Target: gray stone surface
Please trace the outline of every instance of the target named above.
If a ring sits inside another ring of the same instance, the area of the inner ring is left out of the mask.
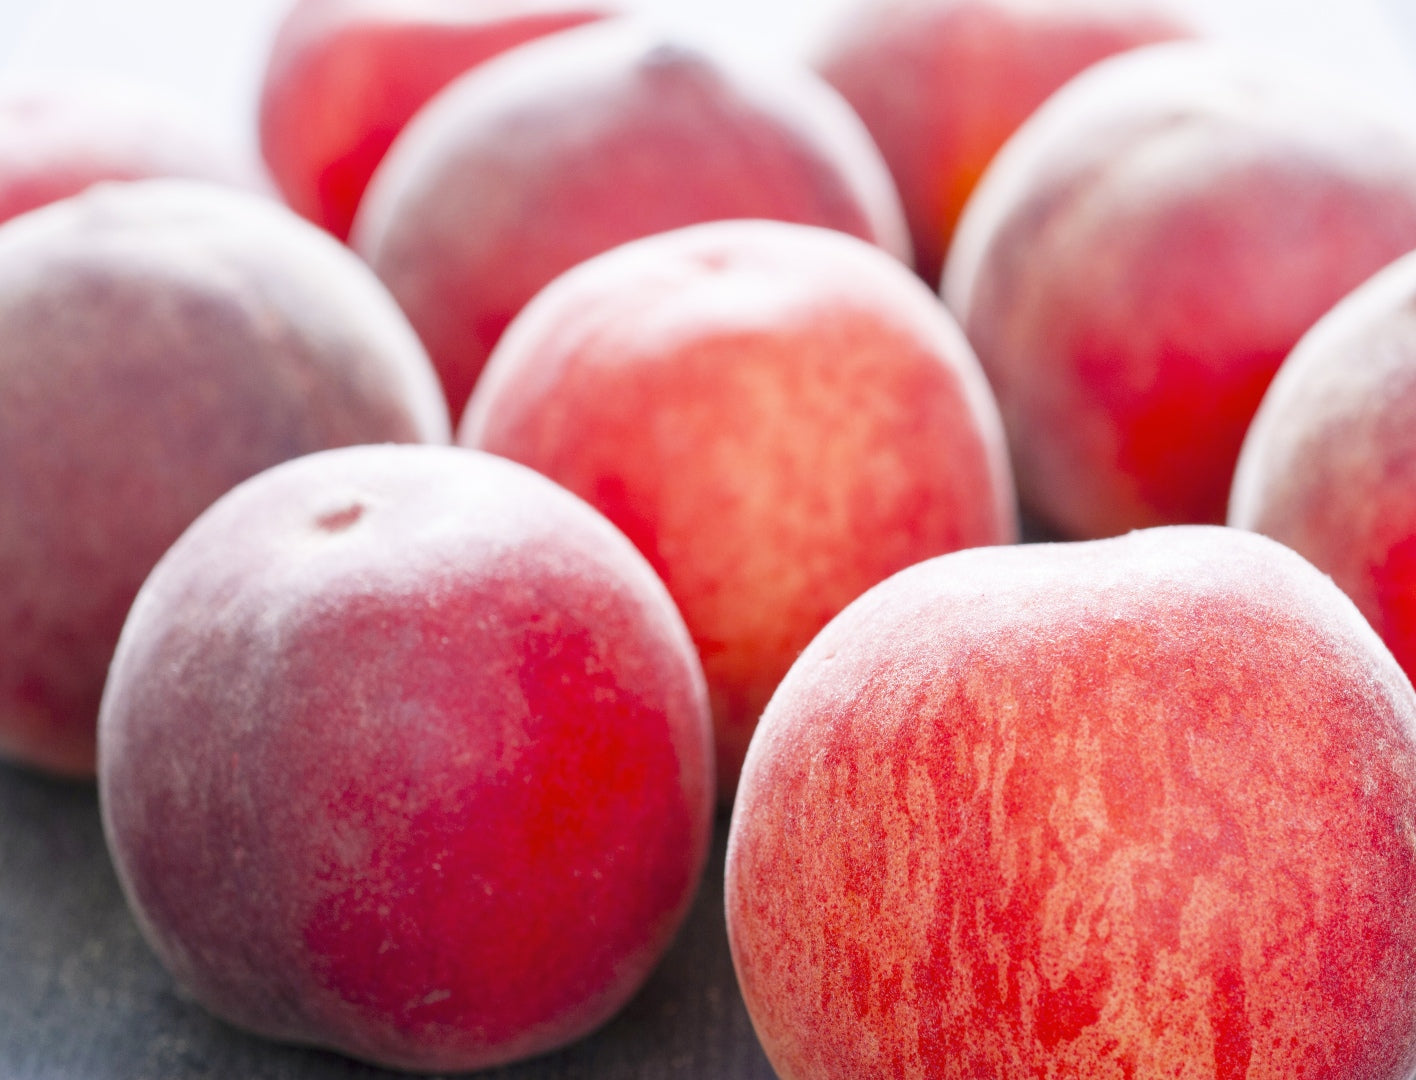
[[[149,951],[128,912],[107,857],[93,786],[56,782],[0,765],[0,1076],[7,1080],[368,1080],[399,1075],[327,1053],[276,1046],[225,1026],[183,995]],[[722,875],[726,820],[720,817],[706,878],[687,922],[663,964],[624,1012],[591,1038],[548,1057],[476,1075],[499,1080],[771,1080],[773,1073],[756,1041],[734,980],[722,919]]]

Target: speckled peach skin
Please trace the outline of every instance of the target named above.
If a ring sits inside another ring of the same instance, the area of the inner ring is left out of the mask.
[[[344,240],[370,177],[398,133],[423,104],[458,75],[508,49],[553,32],[591,22],[613,13],[611,5],[560,0],[441,0],[435,3],[410,3],[405,0],[296,0],[275,35],[262,82],[259,123],[262,154],[291,207]]]
[[[806,650],[768,706],[748,753],[728,838],[725,909],[736,970],[758,1034],[782,1080],[870,1077],[1238,1080],[1263,1077],[1403,1080],[1416,1068],[1416,694],[1387,650],[1339,589],[1289,549],[1248,532],[1207,526],[1158,529],[1090,543],[983,549],[933,559],[891,578],[846,609]]]
[[[662,584],[628,541],[584,503],[522,466],[460,448],[377,446],[313,454],[263,473],[219,500],[166,554],[136,600],[115,657],[100,720],[100,794],[105,830],[121,883],[146,936],[168,968],[200,1002],[226,1020],[272,1038],[315,1044],[395,1068],[443,1073],[491,1066],[558,1047],[600,1025],[642,984],[681,921],[704,866],[713,808],[711,736],[703,678],[689,638]]]
[[[669,586],[699,647],[712,693],[721,797],[730,802],[743,754],[762,707],[798,653],[833,615],[872,584],[920,559],[967,546],[1011,542],[1018,537],[1012,484],[995,406],[968,345],[941,304],[901,263],[866,243],[831,231],[771,222],[723,222],[696,226],[622,246],[561,277],[526,309],[500,344],[458,430],[458,440],[529,464],[592,502],[635,541]]]
[[[275,463],[314,450],[360,442],[448,442],[450,434],[431,364],[405,319],[368,269],[331,238],[270,200],[193,182],[147,181],[102,186],[0,226],[0,726],[0,755],[54,772],[91,777],[94,767],[94,726],[108,664],[129,604],[161,554],[202,510],[233,485]]]
[[[1231,496],[1229,523],[1271,536],[1298,551],[1331,576],[1373,624],[1409,676],[1416,675],[1416,256],[1406,256],[1358,288],[1312,328],[1282,365],[1245,438]]]
[[[1091,64],[1132,47],[1194,35],[1172,6],[1146,0],[867,0],[852,6],[823,46],[814,66],[856,108],[883,154],[899,189],[910,224],[917,270],[928,284],[937,286],[956,221],[981,174],[1004,142],[1049,95]]]
[[[1344,95],[1315,73],[1288,69],[1210,43],[1155,45],[1100,62],[1063,88],[1029,119],[994,160],[961,219],[945,272],[944,296],[968,334],[999,398],[1024,505],[1066,537],[1098,537],[1155,524],[1223,521],[1239,445],[1269,381],[1302,334],[1346,293],[1416,244],[1416,138],[1407,119]]]
[[[71,85],[49,80],[9,86],[0,92],[0,222],[81,192],[97,182],[169,178],[201,180],[254,191],[263,187],[256,165],[211,138],[171,103],[123,84],[82,83]]]
[[[885,164],[859,119],[833,90],[804,67],[754,68],[734,63],[630,20],[614,20],[561,33],[501,55],[455,81],[407,127],[378,169],[358,213],[350,241],[387,284],[418,330],[441,376],[452,416],[458,418],[492,347],[514,315],[549,281],[586,259],[630,240],[694,223],[729,218],[766,218],[831,227],[878,243],[908,260],[908,228]]]

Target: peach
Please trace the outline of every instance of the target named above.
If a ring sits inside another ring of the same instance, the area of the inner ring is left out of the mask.
[[[1195,33],[1174,12],[1150,0],[889,0],[854,4],[830,38],[815,66],[860,114],[882,152],[899,189],[911,229],[917,269],[926,282],[937,286],[953,229],[967,199],[992,156],[1031,113],[1070,78],[1101,59],[1137,46],[1189,36]]]
[[[957,548],[1016,540],[1014,496],[996,408],[967,342],[935,296],[898,261],[863,241],[823,228],[755,221],[708,223],[636,241],[591,260],[557,280],[528,306],[499,345],[458,429],[458,441],[521,461],[583,496],[626,532],[664,578],[700,651],[712,695],[721,797],[730,800],[749,738],[764,704],[798,653],[832,616],[863,590],[910,563]]]
[[[352,239],[410,316],[440,373],[453,417],[458,417],[491,348],[516,312],[559,273],[622,242],[693,223],[724,218],[768,218],[832,227],[877,242],[907,258],[908,232],[887,169],[862,125],[841,98],[806,69],[759,70],[737,66],[625,19],[567,31],[520,47],[461,77],[434,99],[398,139],[377,172],[356,220]]]
[[[661,583],[628,541],[582,501],[514,463],[451,447],[379,446],[326,451],[278,466],[240,485],[205,512],[165,555],[139,593],[119,643],[100,716],[100,797],[106,836],[125,892],[148,940],[175,977],[217,1016],[267,1037],[323,1046],[397,1069],[463,1071],[537,1054],[585,1034],[613,1014],[645,979],[684,916],[704,864],[712,819],[710,732],[703,678],[683,623]]]
[[[96,182],[167,178],[181,178],[221,183],[254,190],[262,186],[256,169],[233,152],[209,139],[172,103],[131,86],[86,84],[76,87],[45,83],[11,85],[0,91],[0,222],[83,191]]]
[[[1101,62],[1064,87],[1028,120],[994,161],[964,213],[945,270],[944,295],[974,345],[998,396],[1025,506],[1066,535],[1091,538],[1155,524],[1222,521],[1240,442],[1271,377],[1303,332],[1349,290],[1416,244],[1416,134],[1410,125],[1303,73],[1211,45],[1182,43],[1152,46]]]
[[[344,240],[366,185],[397,134],[426,101],[459,74],[508,49],[547,34],[605,17],[614,10],[605,4],[567,0],[445,0],[438,4],[411,5],[404,0],[296,0],[279,28],[270,49],[260,98],[259,130],[263,156],[292,208]]]
[[[1236,471],[1229,511],[1231,525],[1261,532],[1295,549],[1332,577],[1371,622],[1410,677],[1416,674],[1416,256],[1409,254],[1362,285],[1314,325],[1279,369],[1245,438]]]
[[[726,909],[733,959],[754,1025],[781,1080],[845,1077],[1154,1078],[1324,1077],[1328,1080],[1406,1080],[1416,1065],[1416,694],[1388,651],[1341,592],[1296,554],[1251,532],[1183,525],[1087,543],[1015,546],[951,554],[903,571],[849,606],[804,652],[769,704],[747,756],[727,842]]]
[[[93,774],[94,728],[104,678],[128,605],[157,558],[203,508],[235,483],[279,461],[310,451],[356,442],[449,440],[450,434],[429,360],[393,301],[348,249],[267,199],[188,181],[145,181],[98,187],[0,226],[0,582],[0,755],[59,773]]]

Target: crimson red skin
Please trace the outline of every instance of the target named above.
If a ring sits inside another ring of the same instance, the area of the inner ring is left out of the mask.
[[[345,240],[367,182],[398,133],[425,102],[460,74],[506,50],[545,35],[607,17],[616,10],[609,5],[558,0],[453,0],[419,6],[400,0],[297,0],[275,34],[263,79],[258,122],[262,154],[289,204],[304,216]]]
[[[362,442],[448,442],[450,433],[431,365],[406,321],[374,277],[347,249],[271,201],[194,182],[146,181],[98,187],[0,226],[0,582],[0,756],[53,772],[91,777],[94,767],[94,727],[105,674],[129,603],[157,559],[201,510],[235,483],[289,457],[329,447]]]
[[[964,547],[1016,541],[1015,499],[996,409],[970,349],[938,299],[896,260],[862,241],[820,228],[758,221],[709,223],[630,243],[576,268],[539,295],[503,338],[458,430],[458,442],[522,461],[590,501],[634,541],[669,587],[700,650],[713,702],[720,797],[730,803],[744,752],[763,706],[798,653],[833,615],[868,587],[919,559]]]
[[[1353,287],[1416,244],[1416,142],[1409,129],[1321,82],[1209,44],[1156,45],[1103,61],[1063,88],[1029,120],[996,158],[963,215],[946,270],[943,292],[978,352],[1000,401],[1024,505],[1067,537],[1094,537],[1161,523],[1222,522],[1240,442],[1274,371],[1307,329]]]
[[[1409,681],[1353,606],[1323,575],[1279,544],[1240,530],[1195,526],[1140,531],[1114,540],[959,552],[906,570],[860,598],[811,643],[771,701],[749,751],[729,832],[725,906],[734,963],[755,1028],[782,1080],[834,1077],[1168,1077],[1226,1080],[1257,1076],[1405,1080],[1416,1066],[1416,704]]]
[[[271,1038],[319,1045],[397,1069],[451,1072],[490,1066],[543,1052],[583,1035],[611,1016],[645,979],[683,918],[704,865],[712,818],[711,737],[703,678],[686,631],[662,584],[625,538],[581,501],[517,464],[456,448],[379,446],[327,451],[271,469],[224,496],[183,535],[146,581],[122,634],[100,715],[100,797],[105,830],[120,880],[146,937],[175,977],[217,1016]]]
[[[200,180],[256,191],[262,185],[254,166],[207,138],[169,103],[124,86],[65,86],[37,84],[11,86],[0,91],[0,222],[81,192],[97,182],[169,178]]]
[[[855,107],[883,154],[900,192],[909,221],[918,273],[931,285],[937,285],[954,227],[967,199],[990,160],[1025,119],[1066,81],[1101,59],[1141,45],[1193,36],[1195,31],[1170,10],[1148,0],[902,0],[856,4],[834,30],[815,67]]]
[[[376,174],[356,220],[352,240],[407,311],[440,372],[452,416],[458,418],[489,352],[513,316],[550,280],[586,259],[632,239],[704,221],[728,218],[767,218],[831,227],[881,244],[904,258],[909,256],[907,227],[887,170],[863,126],[840,97],[806,69],[755,70],[739,67],[626,19],[568,31],[519,48],[469,72],[441,93],[400,136]]]
[[[1298,551],[1333,578],[1371,622],[1409,676],[1416,675],[1416,257],[1406,256],[1359,287],[1306,334],[1278,372],[1244,440],[1229,506],[1229,524],[1263,533]]]

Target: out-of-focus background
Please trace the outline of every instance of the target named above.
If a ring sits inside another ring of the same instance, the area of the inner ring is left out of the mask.
[[[0,0],[0,81],[69,72],[86,77],[134,79],[178,91],[188,108],[229,139],[254,145],[253,110],[267,43],[289,0]],[[1172,0],[1215,34],[1332,69],[1407,109],[1416,124],[1416,0]],[[627,7],[643,10],[661,21],[762,58],[809,53],[840,14],[858,0],[623,0]]]

